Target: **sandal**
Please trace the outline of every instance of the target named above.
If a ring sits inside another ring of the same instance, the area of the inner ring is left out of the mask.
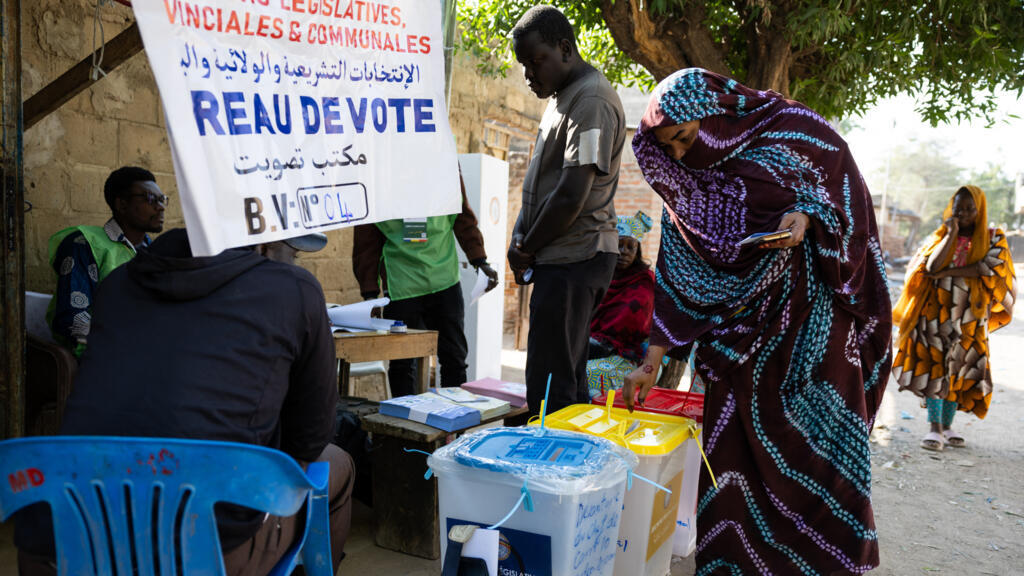
[[[921,448],[932,451],[942,451],[944,447],[945,441],[942,435],[936,432],[930,432],[924,436],[920,443]]]
[[[945,441],[948,445],[952,447],[959,448],[965,447],[966,443],[965,439],[959,434],[955,432],[950,429],[946,429],[948,430],[943,431],[943,436]]]

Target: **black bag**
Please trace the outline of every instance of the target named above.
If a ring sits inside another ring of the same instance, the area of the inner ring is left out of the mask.
[[[353,487],[353,496],[368,506],[372,506],[372,469],[370,457],[371,444],[368,434],[361,429],[360,417],[378,412],[378,403],[355,397],[342,397],[338,403],[336,411],[336,430],[333,443],[343,449],[352,457],[355,467],[355,481]]]
[[[616,351],[611,345],[597,340],[591,337],[588,342],[588,360],[593,359],[603,358],[614,355]]]

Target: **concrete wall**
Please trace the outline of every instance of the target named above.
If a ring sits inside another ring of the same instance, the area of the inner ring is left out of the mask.
[[[26,217],[26,245],[27,289],[52,293],[55,275],[47,262],[47,239],[58,230],[77,224],[102,225],[111,214],[102,197],[103,182],[112,170],[123,165],[139,165],[154,172],[163,191],[170,196],[164,229],[183,226],[164,119],[155,82],[145,54],[139,53],[24,134],[26,199],[33,205]],[[30,96],[93,51],[92,38],[94,0],[38,0],[23,3],[24,97]],[[451,97],[450,118],[459,152],[487,152],[482,144],[485,120],[493,120],[533,135],[545,105],[531,94],[517,71],[504,79],[479,79],[472,61],[457,57]],[[346,303],[359,300],[358,288],[351,272],[351,230],[329,232],[329,246],[321,252],[301,257],[299,262],[318,277],[330,302]],[[130,9],[113,3],[100,9],[107,41],[134,20]],[[505,255],[488,255],[500,267]],[[512,187],[510,196],[518,198],[518,187]]]

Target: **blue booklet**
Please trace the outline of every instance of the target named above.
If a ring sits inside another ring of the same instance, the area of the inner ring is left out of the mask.
[[[380,402],[379,407],[380,414],[416,421],[450,432],[465,429],[479,424],[481,420],[481,411],[471,407],[455,404],[444,399],[433,393],[405,396]]]

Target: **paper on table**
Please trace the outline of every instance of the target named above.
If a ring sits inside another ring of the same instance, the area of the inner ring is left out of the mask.
[[[478,528],[473,534],[468,542],[463,546],[461,557],[478,558],[482,559],[486,562],[489,576],[497,576],[499,532],[498,530],[490,530]]]
[[[482,269],[478,269],[476,280],[470,295],[470,305],[476,303],[485,292],[489,281],[489,279]]]
[[[327,312],[333,328],[344,328],[356,331],[365,330],[389,330],[394,322],[393,320],[375,318],[371,316],[373,309],[386,306],[390,301],[387,297],[347,305],[328,308]]]
[[[447,388],[434,388],[432,392],[451,401],[459,403],[486,402],[487,398],[478,396],[470,391],[460,388],[451,387]]]

